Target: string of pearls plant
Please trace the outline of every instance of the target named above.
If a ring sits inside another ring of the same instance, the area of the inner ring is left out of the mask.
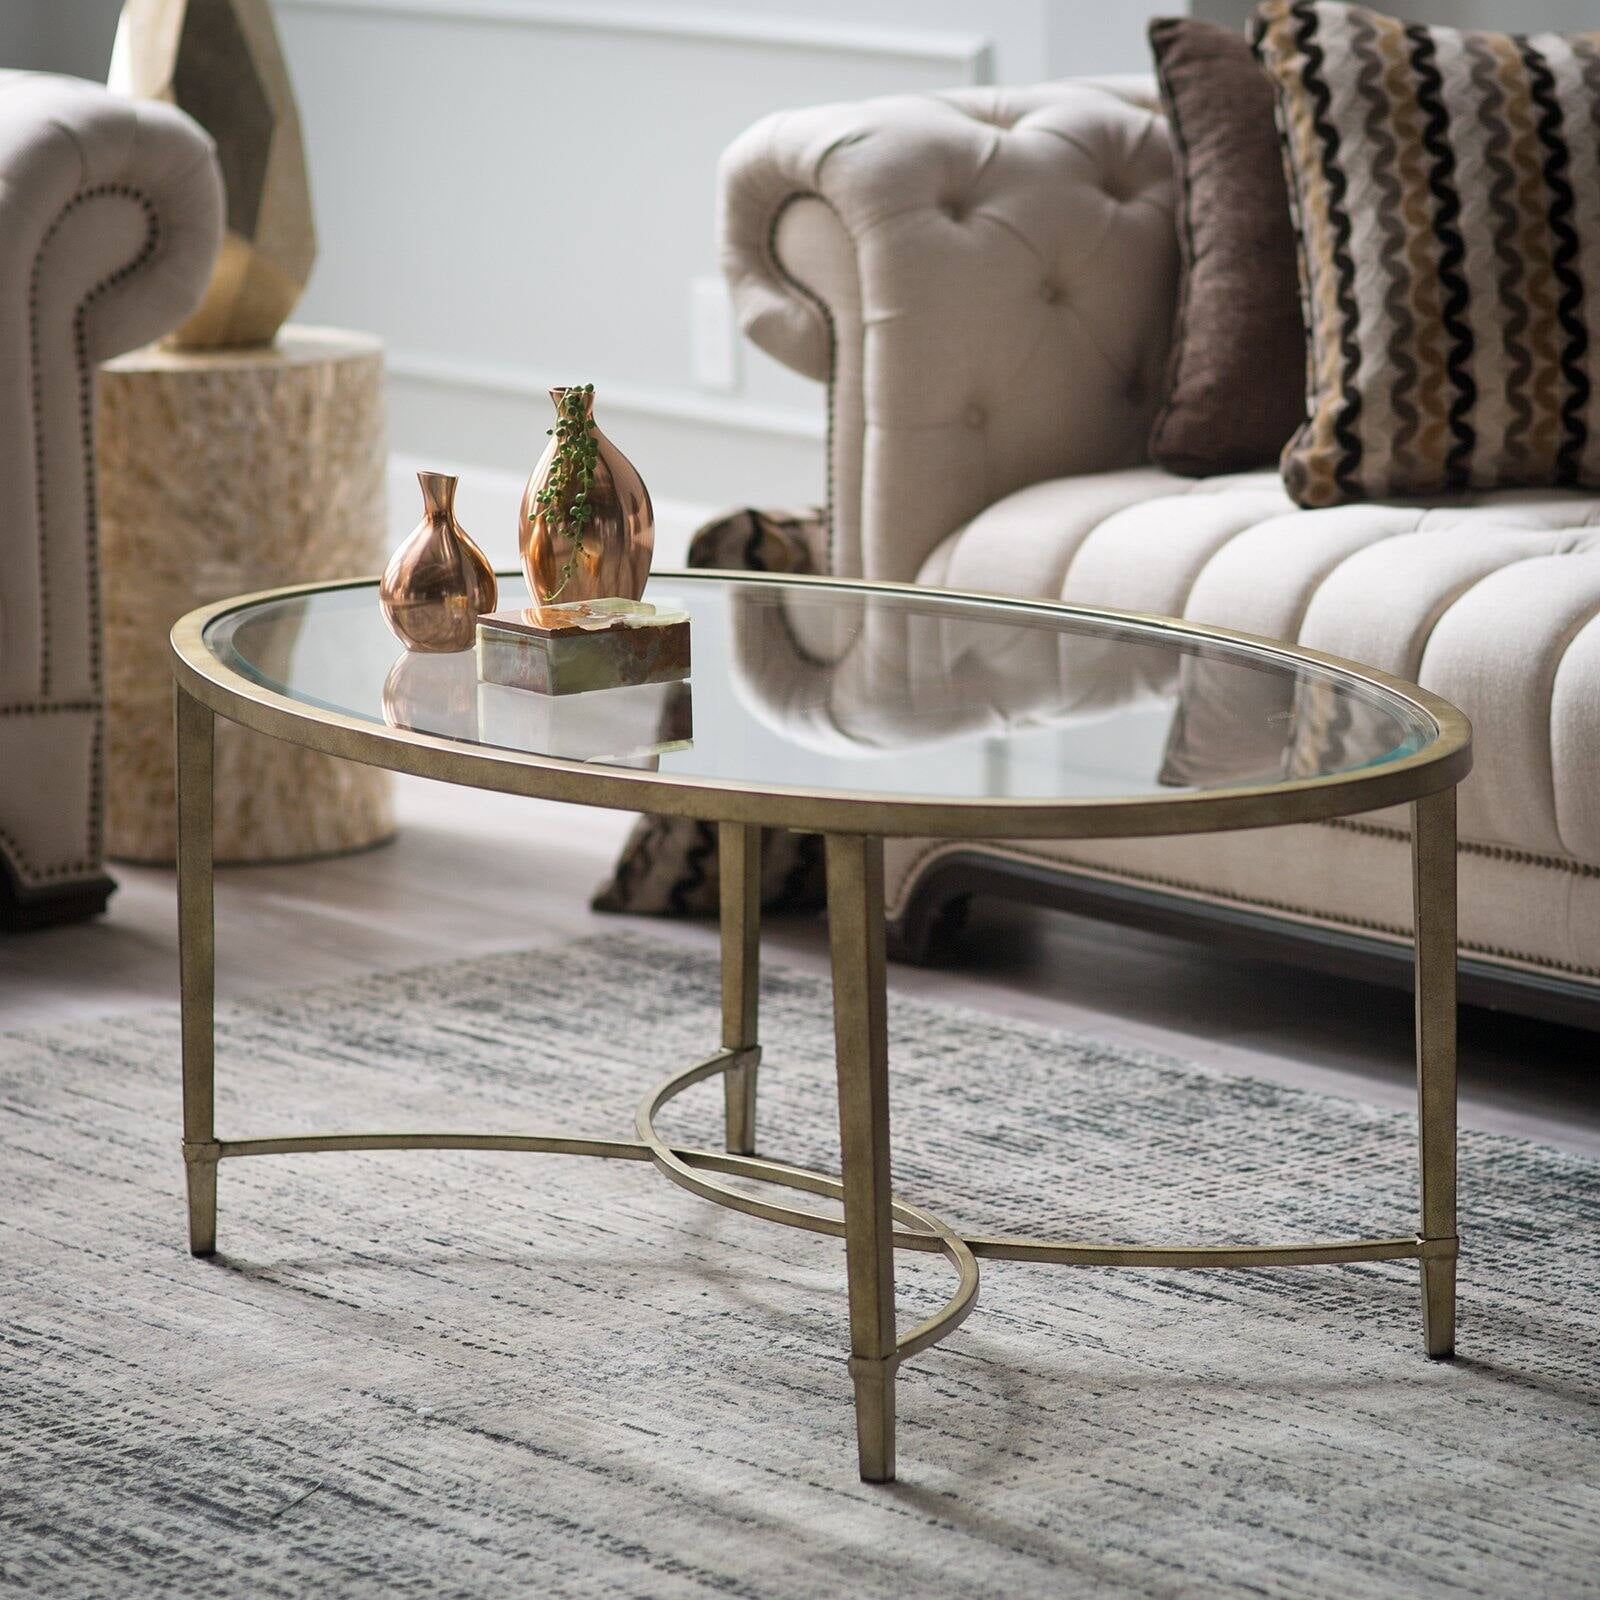
[[[595,511],[589,499],[599,455],[598,444],[589,408],[594,391],[593,383],[564,389],[554,426],[546,432],[556,440],[556,452],[544,486],[537,492],[532,517],[543,516],[552,535],[568,535],[573,546],[560,571],[559,581],[546,598],[549,603],[558,600],[575,574],[579,559],[586,553],[583,534]]]

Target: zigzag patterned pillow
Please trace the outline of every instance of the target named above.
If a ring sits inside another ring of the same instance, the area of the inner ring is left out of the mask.
[[[1280,133],[1299,234],[1301,287],[1308,338],[1308,417],[1283,451],[1286,488],[1302,506],[1322,506],[1363,498],[1521,485],[1600,486],[1600,34],[1526,37],[1413,25],[1333,0],[1268,0],[1256,10],[1251,40],[1276,89]]]

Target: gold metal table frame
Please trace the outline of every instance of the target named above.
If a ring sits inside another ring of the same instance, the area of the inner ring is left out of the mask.
[[[272,599],[366,583],[308,585],[229,600],[189,614],[173,628],[179,819],[178,877],[182,1006],[183,1137],[191,1253],[216,1252],[217,1168],[222,1160],[292,1153],[440,1148],[517,1151],[650,1161],[670,1180],[703,1197],[760,1219],[844,1238],[860,1477],[871,1483],[895,1478],[895,1381],[898,1364],[953,1332],[977,1303],[979,1257],[1068,1265],[1237,1268],[1409,1259],[1419,1261],[1425,1350],[1436,1359],[1454,1354],[1456,1238],[1456,787],[1471,767],[1471,728],[1459,710],[1412,685],[1354,663],[1230,631],[1107,610],[842,580],[699,572],[669,579],[820,586],[849,594],[955,599],[1001,617],[1011,611],[1158,629],[1174,638],[1244,646],[1292,666],[1313,664],[1399,700],[1433,720],[1438,737],[1404,758],[1356,772],[1271,785],[1110,800],[942,799],[813,791],[599,767],[393,728],[285,696],[230,670],[205,645],[204,629],[222,615]],[[884,940],[883,837],[1040,838],[1130,837],[1260,827],[1361,813],[1400,803],[1411,805],[1420,1181],[1419,1229],[1407,1237],[1228,1246],[1158,1246],[964,1234],[892,1193]],[[214,1118],[213,748],[217,714],[277,738],[391,770],[531,797],[697,818],[720,826],[722,1041],[712,1056],[669,1077],[640,1103],[633,1139],[442,1132],[331,1133],[261,1139],[217,1139]],[[825,835],[841,1153],[839,1179],[757,1156],[759,849],[762,827],[792,827]],[[725,1150],[670,1146],[654,1128],[659,1111],[686,1087],[720,1074],[725,1085]],[[896,1328],[894,1250],[940,1251],[954,1267],[957,1287],[940,1310],[901,1335]],[[717,1179],[721,1174],[841,1201],[843,1217],[755,1196]]]

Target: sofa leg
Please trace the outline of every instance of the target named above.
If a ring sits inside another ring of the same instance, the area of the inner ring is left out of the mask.
[[[972,897],[965,893],[949,894],[941,892],[935,883],[916,888],[902,915],[886,922],[886,950],[889,960],[916,966],[937,965],[952,941],[966,925]]]
[[[31,931],[78,922],[103,913],[116,885],[111,878],[103,874],[62,884],[36,887],[21,886],[5,858],[0,855],[0,933]]]

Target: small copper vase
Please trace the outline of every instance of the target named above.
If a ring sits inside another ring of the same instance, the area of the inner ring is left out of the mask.
[[[473,742],[479,742],[478,681],[473,662],[441,653],[425,653],[407,649],[396,658],[383,685],[381,703],[385,722],[391,726]]]
[[[456,521],[453,507],[458,478],[438,473],[418,473],[424,501],[424,519],[390,559],[380,583],[380,604],[390,629],[409,650],[440,653],[461,651],[474,647],[477,616],[495,610],[498,602],[497,582],[488,559]]]
[[[635,467],[598,428],[593,429],[598,455],[588,499],[592,514],[582,529],[582,551],[574,557],[575,542],[566,529],[552,529],[536,498],[547,485],[560,441],[553,435],[525,489],[519,516],[519,552],[530,591],[540,605],[610,598],[641,599],[648,579],[654,544],[654,517],[649,493]],[[560,414],[565,387],[548,391]],[[592,419],[593,391],[586,395],[585,411]]]

